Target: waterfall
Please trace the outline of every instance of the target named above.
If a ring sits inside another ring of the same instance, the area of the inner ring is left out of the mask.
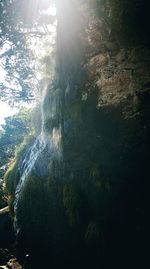
[[[30,181],[30,175],[34,174],[36,177],[46,178],[51,175],[56,176],[56,177],[60,176],[60,164],[62,159],[61,136],[61,97],[60,90],[51,88],[52,89],[48,89],[44,95],[41,110],[42,117],[41,132],[39,136],[36,139],[32,146],[27,150],[25,155],[20,162],[18,169],[19,170],[20,178],[19,182],[16,188],[15,194],[14,205],[14,211],[16,216],[15,227],[16,231],[19,231],[19,228],[17,224],[17,209],[19,200],[23,190],[23,188],[29,178]],[[49,124],[49,128],[47,128],[47,121]]]

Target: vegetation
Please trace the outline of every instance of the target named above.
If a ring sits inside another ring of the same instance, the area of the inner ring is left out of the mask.
[[[23,110],[16,115],[7,119],[0,136],[3,156],[1,160],[2,167],[8,163],[9,167],[4,177],[6,185],[9,205],[17,230],[17,238],[18,256],[24,264],[25,255],[29,254],[29,268],[88,268],[108,268],[113,267],[120,268],[120,264],[128,268],[133,261],[133,269],[137,263],[137,253],[144,261],[143,245],[148,233],[144,230],[147,223],[148,201],[149,152],[150,145],[149,140],[149,133],[150,127],[149,118],[150,110],[146,100],[143,104],[144,108],[138,119],[132,118],[123,118],[122,104],[109,107],[98,108],[99,90],[93,86],[95,77],[91,83],[86,70],[86,64],[83,60],[89,61],[96,53],[104,53],[102,48],[89,46],[89,54],[83,57],[83,53],[81,44],[87,46],[84,34],[80,26],[82,19],[81,14],[85,15],[89,6],[97,13],[100,8],[102,13],[109,10],[109,3],[121,3],[126,6],[122,1],[79,1],[62,0],[56,2],[58,8],[57,64],[52,64],[51,51],[51,46],[46,37],[40,45],[47,49],[43,57],[38,60],[38,67],[41,62],[42,76],[39,80],[40,88],[40,102],[34,111],[33,122],[31,122],[29,110]],[[19,32],[23,28],[23,37],[27,35],[26,28],[31,36],[38,21],[36,12],[35,20],[31,19],[32,28],[28,24],[30,19],[20,16],[19,12],[15,19],[19,27],[14,29]],[[14,200],[16,196],[16,188],[24,171],[25,179],[21,185],[17,207],[14,214]],[[43,36],[47,30],[47,23],[40,28],[36,28],[36,35]],[[111,61],[115,61],[115,55],[108,50],[109,60],[109,66],[111,70]],[[92,30],[95,31],[96,24],[95,15],[91,12]],[[18,3],[22,6],[25,1],[7,1],[10,5]],[[106,96],[112,94],[108,86],[106,90]],[[60,151],[59,143],[60,135],[63,142]],[[128,60],[124,59],[121,65],[128,65]],[[112,5],[112,9],[115,15],[116,6]],[[50,74],[55,70],[55,76]],[[95,4],[99,6],[99,9],[95,8]],[[109,76],[106,80],[113,80]],[[9,161],[14,157],[13,163]],[[145,66],[150,66],[148,61]],[[42,7],[38,5],[38,11]],[[113,15],[109,13],[109,19]],[[23,139],[27,133],[27,139]],[[44,0],[39,2],[44,4]],[[66,5],[64,9],[63,1]],[[4,9],[5,5],[0,5]],[[21,144],[18,149],[17,144]]]
[[[31,110],[25,109],[23,109],[13,116],[8,117],[5,119],[5,123],[2,127],[0,138],[0,177],[3,177],[3,173],[5,172],[8,165],[13,159],[15,156],[15,151],[17,146],[21,144],[25,136],[31,132]]]
[[[15,157],[16,153],[17,152],[26,136],[30,137],[31,129],[31,109],[22,109],[16,114],[5,119],[5,123],[6,124],[2,125],[2,129],[0,135],[0,180],[1,178],[0,185],[1,192],[0,195],[0,204],[1,208],[4,204],[6,204],[7,197],[6,193],[4,189],[4,174],[9,167],[9,171],[7,175],[8,176],[14,179],[16,176],[15,177],[14,172],[16,165],[16,160],[14,163],[14,158],[17,159],[20,157],[17,157],[19,154]],[[14,192],[14,187],[13,189],[13,194]],[[12,172],[13,170],[13,174],[12,176]],[[11,183],[14,184],[16,183]]]
[[[29,136],[29,141],[33,133],[39,134],[41,131],[42,122],[40,105],[39,103],[31,114],[32,109],[21,108],[27,103],[35,103],[35,98],[38,102],[45,89],[48,80],[49,80],[54,68],[53,55],[55,39],[54,37],[55,33],[54,29],[55,19],[55,15],[47,14],[46,10],[48,9],[50,4],[53,4],[53,1],[37,1],[33,4],[31,0],[26,1],[22,0],[14,0],[0,1],[0,2],[0,44],[2,49],[0,55],[0,68],[2,75],[0,83],[0,99],[3,101],[8,103],[12,106],[19,106],[19,111],[14,117],[8,117],[0,132],[0,178],[2,179],[0,189],[1,187],[1,198],[4,193],[3,180],[4,174],[8,167],[11,167],[7,176],[11,177],[11,170],[15,169],[12,164],[14,157],[17,159],[19,154],[15,155],[16,150],[23,141],[24,137]],[[3,204],[3,199],[1,199],[1,203]]]
[[[4,176],[4,178],[6,189],[5,189],[7,197],[7,201],[10,208],[11,213],[14,217],[14,212],[13,203],[14,201],[16,188],[20,178],[19,169],[19,165],[21,157],[26,153],[26,151],[33,142],[35,138],[34,137],[33,135],[29,135],[31,136],[27,136],[18,148],[16,149],[15,154],[15,159],[13,160],[11,166],[9,163],[9,167],[6,172]]]
[[[0,97],[3,101],[7,101],[9,103],[14,104],[25,102],[30,102],[35,99],[35,95],[39,90],[40,80],[38,79],[39,73],[37,70],[37,59],[38,47],[40,47],[41,41],[44,38],[50,35],[49,28],[48,26],[52,24],[55,20],[55,17],[51,15],[48,16],[44,11],[49,7],[49,1],[36,1],[35,5],[31,0],[26,1],[22,0],[10,0],[6,1],[0,0],[0,43],[2,50],[0,57],[1,70],[5,69],[4,70],[4,78],[0,84],[1,91],[0,92]],[[37,46],[37,51],[34,50],[35,46]]]

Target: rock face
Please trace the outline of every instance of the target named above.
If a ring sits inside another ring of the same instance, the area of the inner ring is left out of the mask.
[[[134,48],[130,48],[126,49],[121,48],[116,52],[113,48],[109,54],[106,49],[105,55],[101,53],[91,58],[87,64],[87,68],[90,76],[93,81],[94,78],[94,83],[99,93],[99,98],[98,107],[106,106],[111,105],[115,106],[119,105],[123,103],[129,104],[133,110],[138,110],[138,106],[140,102],[140,95],[149,94],[149,61],[150,57],[148,49],[141,47]],[[113,56],[110,55],[113,53]]]
[[[99,1],[69,0],[61,1],[57,0],[57,15],[58,19],[57,32],[57,58],[55,86],[62,100],[57,125],[61,124],[62,151],[63,155],[60,174],[54,172],[59,167],[55,164],[48,178],[35,176],[30,177],[22,190],[17,213],[19,227],[18,238],[18,244],[21,258],[29,253],[31,268],[37,268],[43,265],[43,256],[48,265],[56,268],[63,266],[70,268],[107,268],[111,266],[119,268],[130,267],[134,268],[139,264],[143,265],[147,258],[146,241],[148,230],[148,213],[149,197],[148,193],[149,157],[150,108],[149,104],[150,98],[150,54],[147,22],[148,18],[146,1],[124,1],[115,0]],[[48,113],[50,107],[46,104],[43,113]],[[52,120],[55,128],[55,119]]]
[[[91,256],[97,265],[108,266],[106,260],[107,254],[116,266],[123,263],[130,267],[131,263],[140,263],[146,256],[145,246],[147,230],[147,217],[146,210],[148,203],[148,181],[149,137],[150,125],[148,120],[150,111],[149,103],[150,99],[150,54],[147,22],[148,18],[146,1],[135,1],[135,5],[128,1],[89,1],[71,1],[76,11],[76,25],[72,20],[68,26],[72,29],[71,36],[67,24],[59,21],[61,10],[58,14],[58,41],[60,83],[65,92],[65,108],[67,112],[64,116],[65,121],[64,132],[64,153],[65,171],[67,178],[75,182],[80,186],[81,196],[83,198],[82,205],[86,204],[88,210],[84,234],[85,240],[89,247]],[[132,17],[136,19],[136,23],[130,24]],[[64,11],[63,15],[68,19],[68,13]],[[79,30],[74,32],[74,27]],[[72,34],[74,42],[72,46]],[[69,35],[63,36],[64,32]]]
[[[9,210],[8,207],[4,207],[6,208],[0,209],[0,246],[3,247],[10,246],[10,243],[11,245],[14,239],[14,234],[12,224],[12,220],[9,214]]]

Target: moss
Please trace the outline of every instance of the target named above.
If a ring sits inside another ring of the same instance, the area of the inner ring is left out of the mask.
[[[18,162],[14,161],[9,168],[5,174],[4,180],[5,178],[6,187],[10,195],[13,196],[15,192],[16,185],[18,182],[19,178],[18,169],[17,163]]]
[[[16,149],[15,156],[15,160],[18,162],[24,154],[26,152],[27,148],[28,148],[32,145],[35,140],[35,136],[31,134],[31,135],[26,136],[21,144],[22,145],[19,145]]]
[[[69,184],[65,184],[63,188],[63,204],[66,210],[66,212],[69,218],[69,222],[71,226],[72,226],[78,223],[79,219],[79,207],[78,209],[79,203],[79,199],[77,191],[74,186]]]
[[[76,124],[79,125],[81,124],[82,120],[82,104],[81,102],[77,102],[72,105],[70,113],[71,117]]]
[[[46,116],[48,117],[44,117],[44,124],[43,128],[45,132],[50,133],[54,127],[59,127],[60,122],[59,121],[57,117],[52,119],[50,116]]]
[[[8,204],[10,208],[12,215],[14,215],[13,208],[13,204],[15,196],[15,191],[20,178],[20,176],[18,168],[20,160],[24,155],[27,149],[33,142],[35,138],[33,136],[29,136],[25,138],[23,142],[16,150],[15,158],[13,162],[9,167],[4,176],[4,179],[7,193],[8,197]]]
[[[33,209],[38,208],[39,210],[39,214],[40,212],[40,208],[42,203],[44,204],[45,199],[47,196],[48,190],[47,185],[45,181],[39,177],[33,174],[27,178],[25,183],[23,187],[22,188],[19,203],[22,209],[21,210],[25,212],[29,211],[28,212],[28,215],[32,216],[32,221],[33,219],[32,213],[34,216],[36,222],[37,212]],[[44,192],[44,197],[43,195]],[[25,214],[24,217],[25,219]],[[33,213],[34,211],[34,215]]]
[[[97,222],[93,220],[91,220],[88,225],[85,233],[85,240],[89,242],[98,241],[99,239],[100,234],[99,227]]]
[[[53,251],[53,247],[56,243],[58,250],[61,245],[57,245],[57,244],[61,237],[66,236],[66,227],[64,224],[65,220],[64,209],[62,202],[62,190],[60,186],[58,187],[57,183],[54,179],[50,178],[46,178],[40,177],[32,173],[27,179],[21,191],[20,196],[18,203],[17,210],[17,222],[19,227],[21,227],[21,231],[22,236],[25,236],[25,241],[30,242],[29,248],[36,248],[36,242],[38,242],[37,245],[38,248],[42,248],[42,246],[48,246],[48,251]]]
[[[100,173],[98,164],[96,163],[92,163],[90,169],[90,178],[99,178],[100,177]]]
[[[92,164],[94,165],[90,168],[90,178],[89,178],[93,184],[93,187],[97,187],[96,188],[101,190],[102,191],[110,192],[112,187],[111,184],[110,180],[107,178],[102,178],[104,177],[100,176],[100,172],[99,168],[96,164]]]
[[[7,192],[8,193],[7,198],[8,206],[9,204],[11,214],[14,215],[13,206],[13,204],[15,196],[15,191],[17,184],[19,180],[19,176],[18,165],[17,161],[14,161],[9,168],[5,174],[4,178]]]
[[[52,128],[57,127],[58,127],[62,119],[61,111],[62,101],[62,93],[61,89],[57,88],[48,88],[48,89],[45,95],[43,103],[43,127],[44,131],[49,132],[51,132]]]

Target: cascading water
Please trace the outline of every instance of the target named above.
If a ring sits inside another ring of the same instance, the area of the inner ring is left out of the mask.
[[[17,234],[19,231],[19,226],[17,222],[17,213],[18,203],[22,193],[23,188],[29,178],[32,174],[42,178],[46,178],[48,176],[52,175],[57,177],[60,176],[60,163],[62,159],[61,138],[61,116],[60,118],[61,112],[61,97],[60,90],[55,90],[52,88],[46,93],[43,99],[42,106],[42,116],[41,133],[36,139],[34,143],[27,151],[24,157],[20,162],[18,169],[19,170],[20,178],[19,182],[16,188],[14,204],[14,210],[16,217],[15,223],[15,227]],[[47,130],[47,120],[49,123],[49,130]]]

